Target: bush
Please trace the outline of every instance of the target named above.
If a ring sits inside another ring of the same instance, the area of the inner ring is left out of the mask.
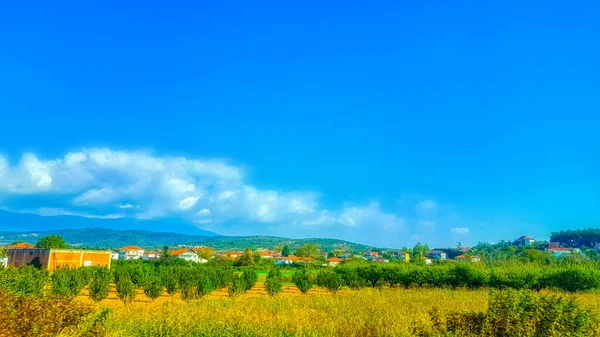
[[[300,270],[295,272],[292,278],[293,283],[297,286],[300,291],[304,294],[308,293],[308,291],[312,288],[312,284],[310,280],[310,276],[306,269],[302,269]]]
[[[48,337],[60,335],[69,330],[73,331],[79,330],[82,336],[97,336],[96,332],[103,330],[102,322],[93,316],[94,308],[74,301],[67,297],[53,295],[49,296],[38,296],[16,295],[0,288],[0,336],[25,336]]]
[[[90,298],[97,302],[98,302],[108,297],[109,291],[110,289],[111,273],[109,269],[102,267],[95,269],[93,278],[89,290],[89,294]]]
[[[208,270],[203,273],[200,276],[197,280],[197,293],[198,297],[204,296],[210,294],[215,288],[214,283],[215,285],[215,274],[212,270]]]
[[[253,288],[258,280],[258,274],[257,274],[255,269],[251,268],[253,269],[248,269],[244,270],[242,276],[244,278],[246,289],[245,287],[245,291],[247,291]]]
[[[265,287],[267,292],[270,296],[274,296],[282,291],[283,283],[283,279],[281,271],[279,267],[273,267],[270,271],[266,278]]]
[[[137,294],[135,287],[133,283],[127,274],[122,274],[118,279],[116,283],[116,289],[118,298],[126,305],[127,304],[133,302]]]
[[[147,280],[145,285],[144,287],[144,291],[145,295],[153,301],[162,295],[164,288],[158,277],[152,277]]]
[[[435,316],[439,313],[432,313],[432,319],[436,335],[453,336],[480,336],[484,337],[505,336],[517,337],[588,336],[593,335],[594,324],[598,323],[588,311],[580,309],[577,302],[552,295],[542,295],[529,291],[504,290],[504,291],[491,291],[488,310],[484,313],[469,312],[463,313],[450,313],[443,319]]]
[[[236,296],[245,292],[246,290],[246,285],[245,280],[242,276],[238,275],[237,275],[233,277],[233,279],[228,288],[228,292],[230,297]]]
[[[341,276],[337,274],[337,273],[330,269],[326,269],[321,271],[317,276],[317,282],[320,286],[324,287],[331,292],[335,293],[342,287],[343,283]]]

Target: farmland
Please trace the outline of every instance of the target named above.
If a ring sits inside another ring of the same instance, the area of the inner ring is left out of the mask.
[[[226,268],[188,264],[164,265],[131,261],[118,264],[107,275],[105,268],[60,269],[51,275],[31,267],[1,269],[0,304],[6,309],[0,315],[0,335],[45,336],[329,336],[453,336],[501,336],[498,331],[488,331],[490,326],[500,326],[503,321],[510,333],[503,336],[564,336],[566,331],[574,331],[573,336],[594,336],[599,332],[600,296],[598,271],[586,265],[543,267],[523,264],[519,268],[508,266],[491,270],[483,266],[455,263],[430,266],[395,264],[383,265],[371,263],[322,268],[309,267],[262,270],[250,268]],[[274,270],[279,271],[281,286],[270,295],[267,286]],[[106,284],[106,294],[94,289],[95,280],[111,275]],[[53,315],[62,315],[65,326],[50,325]],[[23,307],[38,318],[26,320]],[[150,291],[158,280],[159,292]],[[53,328],[46,335],[38,331]],[[403,275],[412,281],[403,282]],[[45,313],[36,316],[36,309]]]

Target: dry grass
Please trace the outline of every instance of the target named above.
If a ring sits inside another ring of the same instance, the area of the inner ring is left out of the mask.
[[[429,324],[429,311],[435,308],[442,313],[457,311],[483,311],[487,309],[489,290],[400,289],[365,289],[358,291],[345,290],[333,295],[321,288],[311,289],[308,295],[303,295],[294,287],[284,287],[283,293],[275,297],[267,296],[263,284],[259,284],[247,293],[234,298],[229,298],[226,289],[221,289],[201,299],[188,301],[181,300],[179,295],[171,296],[165,294],[155,301],[150,301],[141,291],[133,303],[126,306],[116,298],[116,294],[112,291],[109,298],[94,306],[112,309],[106,324],[109,337],[128,336],[356,336],[411,336],[411,329],[417,325]],[[560,294],[566,296],[573,296],[587,309],[600,313],[600,293],[584,293],[575,295]],[[85,303],[94,303],[82,293],[78,300]]]

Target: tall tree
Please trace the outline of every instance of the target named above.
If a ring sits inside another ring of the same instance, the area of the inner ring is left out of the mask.
[[[284,245],[281,252],[281,255],[285,257],[289,256],[291,254],[291,250],[289,246],[288,245]]]
[[[255,261],[253,252],[250,248],[246,248],[243,255],[239,257],[237,261],[240,266],[250,266],[254,265]]]
[[[61,236],[57,235],[50,235],[40,238],[36,245],[37,248],[54,249],[67,249],[70,247],[69,246]]]
[[[305,243],[307,244],[303,244],[297,249],[296,254],[296,256],[303,257],[308,257],[315,258],[317,257],[319,253],[319,249],[317,245],[313,243]]]

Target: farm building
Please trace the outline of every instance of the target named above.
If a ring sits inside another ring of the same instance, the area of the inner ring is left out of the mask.
[[[66,249],[10,248],[7,250],[8,262],[8,266],[13,266],[17,267],[29,264],[41,266],[51,271],[61,267],[68,266],[72,268],[76,268],[86,266],[104,266],[110,268],[111,260],[111,251],[82,250]]]
[[[521,236],[515,240],[515,244],[519,246],[532,246],[535,241],[532,237],[526,236]]]
[[[439,250],[431,250],[427,252],[426,256],[433,259],[440,260],[444,260],[448,257],[447,256],[446,252]]]

